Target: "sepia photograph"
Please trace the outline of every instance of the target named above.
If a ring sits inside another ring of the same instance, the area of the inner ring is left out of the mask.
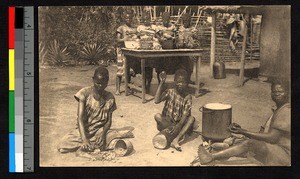
[[[291,5],[235,5],[221,6],[189,5],[155,6],[38,6],[39,69],[39,161],[41,167],[159,167],[163,166],[206,167],[235,166],[241,167],[260,166],[291,166]]]

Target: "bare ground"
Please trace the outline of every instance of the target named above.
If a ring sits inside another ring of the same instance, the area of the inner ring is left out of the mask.
[[[84,66],[82,67],[72,67],[47,69],[41,68],[39,77],[40,81],[39,90],[40,98],[40,117],[39,121],[40,129],[40,166],[189,166],[196,156],[198,147],[202,140],[201,136],[195,133],[182,145],[183,152],[179,152],[171,148],[166,150],[158,150],[153,147],[152,142],[153,136],[158,133],[153,117],[155,113],[161,112],[163,104],[154,105],[153,100],[145,104],[141,104],[141,99],[135,96],[124,96],[124,87],[122,86],[123,93],[119,96],[115,96],[117,105],[117,109],[113,114],[113,121],[112,128],[118,128],[126,126],[133,126],[135,138],[130,140],[134,146],[135,151],[130,155],[126,157],[122,157],[112,161],[90,161],[83,158],[75,157],[75,153],[61,154],[57,151],[56,147],[60,139],[68,132],[74,128],[76,121],[77,103],[73,96],[81,88],[92,84],[91,78],[96,66]],[[202,128],[201,123],[202,119],[202,115],[199,111],[200,107],[207,103],[216,102],[221,102],[231,104],[233,109],[233,122],[237,122],[243,127],[250,130],[257,131],[264,123],[272,112],[270,109],[273,104],[270,97],[270,84],[258,81],[251,80],[247,81],[243,87],[238,87],[238,76],[234,74],[227,74],[226,79],[215,80],[209,77],[209,65],[205,64],[201,66],[201,81],[204,85],[201,90],[209,92],[198,98],[193,98],[193,103],[192,114],[196,119],[198,127],[197,131],[201,132]],[[115,78],[116,66],[109,66],[110,76],[110,81],[107,90],[114,93],[115,87]],[[154,95],[157,85],[156,74],[154,73],[151,89],[147,98],[152,99]],[[239,163],[240,159],[235,158],[229,165],[249,165],[246,162]],[[133,80],[136,85],[140,85],[140,75]],[[169,75],[167,81],[170,85],[174,77],[173,76]]]

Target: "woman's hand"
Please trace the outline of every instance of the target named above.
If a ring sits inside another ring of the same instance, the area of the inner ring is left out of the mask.
[[[94,147],[90,142],[89,140],[85,140],[85,142],[84,140],[81,146],[81,149],[84,151],[88,151],[89,152],[94,151],[95,148]]]
[[[245,130],[241,128],[241,126],[240,125],[236,123],[231,123],[233,124],[229,124],[231,125],[227,128],[231,131],[230,132],[238,134],[242,134]]]

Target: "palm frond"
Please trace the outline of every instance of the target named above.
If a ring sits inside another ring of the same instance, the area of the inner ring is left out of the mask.
[[[48,52],[46,56],[46,59],[49,64],[57,66],[67,66],[70,59],[69,54],[67,51],[67,47],[62,48],[57,40],[55,40],[49,44],[48,48]]]
[[[94,44],[88,44],[84,46],[80,52],[81,52],[81,58],[85,60],[90,62],[91,63],[97,64],[100,59],[106,52],[106,48],[104,44],[96,43],[92,43]]]

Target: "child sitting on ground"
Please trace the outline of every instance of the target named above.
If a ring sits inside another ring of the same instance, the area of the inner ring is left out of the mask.
[[[162,87],[165,82],[166,78],[165,72],[160,73],[159,78],[160,76],[161,81],[159,85],[154,99],[156,104],[165,101],[165,104],[163,109],[162,114],[158,113],[154,117],[156,121],[158,130],[161,131],[171,126],[174,126],[169,134],[172,135],[174,139],[171,143],[171,147],[174,147],[176,150],[181,151],[181,148],[179,144],[179,141],[184,139],[185,134],[192,132],[195,119],[191,114],[192,101],[192,97],[186,92],[188,84],[188,74],[184,69],[180,69],[175,72],[174,80],[175,84],[175,88],[165,90],[162,94]]]
[[[110,130],[112,122],[112,114],[114,110],[116,110],[115,98],[111,93],[105,90],[107,86],[109,79],[109,73],[106,68],[101,66],[96,69],[92,78],[93,80],[93,85],[88,87],[83,88],[77,92],[74,96],[78,103],[78,111],[77,113],[78,117],[77,122],[76,129],[70,132],[62,138],[58,146],[58,151],[62,153],[73,152],[78,151],[87,152],[91,152],[95,149],[105,150],[109,144],[113,139],[120,138],[133,137],[132,131]]]

